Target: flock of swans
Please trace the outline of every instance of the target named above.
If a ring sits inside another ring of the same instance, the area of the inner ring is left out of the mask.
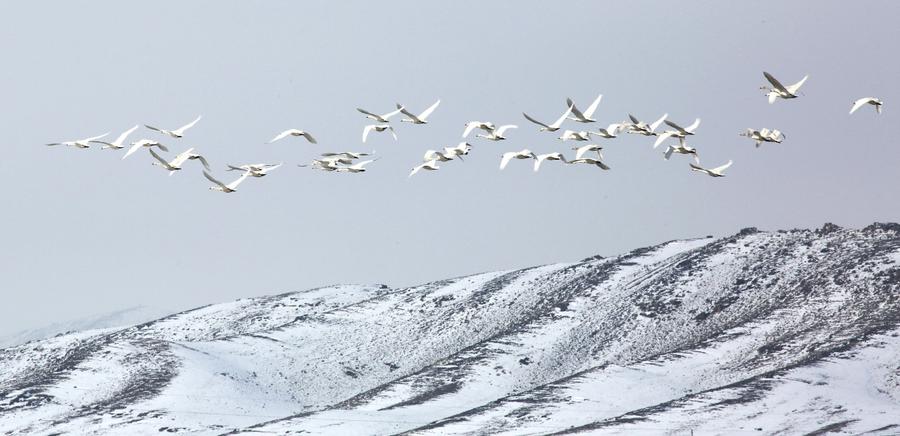
[[[537,154],[527,148],[501,154],[499,169],[503,170],[512,162],[518,160],[531,160],[536,173],[546,161],[555,161],[569,165],[589,165],[605,170],[610,170],[601,152],[604,147],[592,142],[593,138],[612,139],[623,133],[654,137],[653,149],[673,139],[678,141],[667,144],[663,156],[667,161],[674,154],[690,155],[695,162],[688,164],[691,170],[714,177],[725,177],[724,171],[732,165],[732,160],[713,169],[701,166],[697,149],[686,144],[687,138],[694,135],[701,122],[699,118],[685,127],[670,120],[667,113],[651,123],[644,122],[629,113],[627,120],[591,130],[562,130],[558,139],[562,141],[591,142],[587,144],[573,147],[574,157],[568,158],[561,152]],[[121,159],[125,159],[144,148],[152,159],[151,163],[173,174],[191,161],[197,161],[203,168],[202,174],[212,185],[208,189],[225,193],[236,192],[239,185],[250,177],[259,178],[280,167],[282,163],[275,164],[259,163],[227,166],[225,171],[238,171],[241,175],[229,183],[225,183],[213,176],[208,160],[191,147],[168,159],[159,154],[170,152],[167,146],[154,139],[141,139],[126,145],[126,139],[138,129],[138,124],[121,134],[112,142],[102,141],[110,133],[77,140],[46,144],[50,146],[62,145],[80,149],[90,148],[92,144],[100,144],[102,149],[118,150],[127,149]],[[473,145],[465,141],[474,131],[479,130],[475,137],[491,141],[503,141],[510,130],[519,128],[511,124],[497,126],[493,122],[471,121],[465,124],[461,142],[456,146],[436,150],[428,149],[423,156],[422,162],[411,170],[408,178],[422,171],[435,171],[440,169],[439,163],[460,160],[469,155]],[[417,125],[425,125],[442,101],[438,100],[418,115],[409,111],[404,105],[396,104],[396,110],[380,114],[357,108],[368,119],[375,122],[363,127],[362,142],[366,142],[371,134],[389,132],[396,142],[398,136],[389,119],[399,114],[406,116],[399,121]],[[378,159],[359,160],[371,154],[360,152],[341,151],[323,153],[309,163],[297,166],[329,172],[361,173],[366,171],[366,166]],[[567,121],[585,124],[598,122],[593,117],[602,99],[600,94],[583,111],[570,99],[566,99],[566,110],[551,123],[545,123],[523,112],[524,118],[539,127],[538,132],[558,132]],[[779,99],[793,99],[800,97],[799,90],[808,78],[808,74],[792,85],[785,86],[769,73],[763,72],[769,85],[762,87],[770,104]],[[763,143],[781,143],[786,136],[777,129],[749,129],[739,134],[753,140],[758,148]],[[159,135],[180,139],[201,120],[199,116],[191,122],[174,130],[145,125],[145,127]],[[268,144],[283,140],[288,137],[303,137],[308,143],[317,144],[317,140],[306,130],[288,129],[275,136]],[[880,115],[883,102],[874,96],[855,100],[850,110],[850,115],[866,105],[871,105]],[[664,122],[670,129],[660,132],[656,131]]]

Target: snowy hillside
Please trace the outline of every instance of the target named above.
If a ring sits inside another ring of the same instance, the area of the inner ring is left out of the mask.
[[[48,338],[63,333],[96,329],[103,329],[128,326],[153,320],[170,313],[162,309],[143,306],[136,306],[109,313],[63,322],[55,323],[39,328],[20,331],[0,338],[0,348],[6,348],[26,343],[30,341]]]
[[[641,434],[799,434],[817,432],[900,434],[900,224],[876,224],[860,230],[844,230],[831,225],[812,231],[759,232],[749,228],[729,238],[674,241],[613,257],[454,278],[398,290],[383,286],[337,286],[203,307],[131,327],[74,333],[0,350],[0,434],[151,434],[189,432],[195,434]]]

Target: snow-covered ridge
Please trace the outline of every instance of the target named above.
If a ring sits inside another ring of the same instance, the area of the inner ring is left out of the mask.
[[[162,432],[277,434],[440,434],[663,433],[695,430],[698,434],[803,433],[829,429],[855,433],[896,434],[900,425],[900,225],[877,224],[855,231],[827,225],[817,230],[763,232],[750,228],[728,238],[673,241],[614,257],[462,277],[401,289],[378,286],[337,286],[208,306],[130,327],[73,333],[0,350],[0,433],[155,434]]]

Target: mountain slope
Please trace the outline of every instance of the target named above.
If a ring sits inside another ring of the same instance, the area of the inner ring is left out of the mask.
[[[109,313],[62,322],[55,323],[39,328],[20,331],[0,338],[0,349],[16,346],[30,341],[48,338],[60,334],[78,331],[123,327],[156,319],[172,312],[157,308],[142,306],[136,306]]]
[[[749,228],[729,238],[674,241],[615,257],[456,278],[398,290],[382,286],[338,286],[209,306],[127,328],[69,334],[0,351],[0,433],[86,432],[139,434],[160,432],[234,433],[423,434],[486,433],[519,434],[698,431],[709,434],[839,431],[897,433],[900,420],[900,225],[876,224],[860,230],[844,230],[828,224],[817,231],[760,232]]]

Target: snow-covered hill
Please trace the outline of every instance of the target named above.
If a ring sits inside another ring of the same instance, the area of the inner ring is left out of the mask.
[[[615,257],[453,278],[401,290],[382,286],[337,286],[203,307],[135,326],[68,334],[0,350],[0,434],[157,434],[161,432],[205,434],[623,434],[799,434],[817,432],[900,434],[900,224],[875,224],[860,230],[845,230],[829,224],[815,231],[760,232],[749,228],[729,238],[673,241]]]
[[[172,312],[159,308],[143,306],[136,306],[112,312],[63,322],[58,322],[42,327],[20,331],[0,338],[0,348],[7,348],[25,343],[30,341],[48,338],[56,335],[70,332],[128,326],[156,319]]]

